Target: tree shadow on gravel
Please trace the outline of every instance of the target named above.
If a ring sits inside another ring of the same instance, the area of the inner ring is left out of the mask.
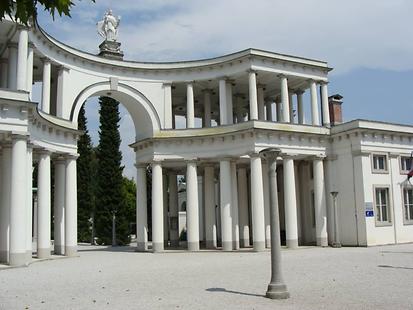
[[[257,297],[261,297],[265,298],[265,295],[255,294],[242,292],[230,290],[228,290],[224,288],[209,288],[205,290],[209,292],[217,292],[228,293],[240,295],[250,296]]]

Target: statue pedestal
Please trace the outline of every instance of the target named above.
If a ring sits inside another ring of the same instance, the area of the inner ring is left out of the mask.
[[[99,56],[111,59],[119,60],[123,60],[124,53],[120,50],[121,43],[120,42],[105,40],[99,46],[100,51],[98,55]]]

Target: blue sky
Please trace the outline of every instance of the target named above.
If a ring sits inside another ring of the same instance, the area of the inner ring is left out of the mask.
[[[217,56],[251,47],[327,61],[334,69],[330,75],[329,94],[339,93],[344,96],[343,110],[345,121],[357,118],[412,124],[413,104],[412,94],[408,91],[413,87],[413,28],[411,16],[413,1],[409,0],[267,0],[243,1],[227,0],[192,1],[172,0],[96,0],[95,4],[87,0],[75,1],[76,5],[72,10],[72,18],[58,18],[53,22],[49,16],[40,13],[39,23],[49,33],[62,42],[92,53],[97,53],[102,39],[96,32],[96,22],[100,20],[108,8],[112,8],[114,15],[121,15],[119,37],[126,59],[148,61],[164,61],[194,59]],[[121,112],[122,120],[120,125],[125,169],[125,175],[134,176],[134,153],[126,146],[135,139],[130,133],[133,125],[126,111],[122,107]],[[94,143],[98,141],[98,117],[96,100],[91,99],[86,106],[90,130]]]

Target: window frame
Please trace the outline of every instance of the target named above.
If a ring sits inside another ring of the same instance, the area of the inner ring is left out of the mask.
[[[413,160],[411,157],[412,156],[402,155],[401,154],[399,162],[400,164],[400,174],[405,175],[407,175],[410,171],[409,167],[407,170],[403,169],[403,163],[402,165],[403,159],[412,160]]]
[[[372,153],[371,156],[371,169],[372,173],[377,174],[389,174],[389,161],[388,154],[386,153]],[[383,157],[385,158],[384,165],[385,163],[385,168],[383,169],[376,169],[374,166],[374,158],[377,156]]]
[[[411,190],[413,193],[413,186],[409,185],[410,186],[402,186],[401,191],[401,196],[402,206],[403,212],[402,210],[403,218],[403,224],[406,225],[413,225],[413,209],[411,214],[408,215],[410,215],[410,219],[406,219],[406,214],[405,195],[405,190]],[[409,205],[413,205],[413,198],[412,196],[412,201],[409,201]]]
[[[374,185],[373,188],[373,196],[374,210],[375,226],[378,227],[393,226],[393,214],[392,210],[393,210],[392,206],[393,206],[391,193],[391,189],[390,185]],[[377,195],[377,193],[376,193],[378,189],[382,189],[386,190],[387,194],[387,216],[388,220],[386,221],[382,221],[377,219],[378,214],[377,199],[376,201]]]

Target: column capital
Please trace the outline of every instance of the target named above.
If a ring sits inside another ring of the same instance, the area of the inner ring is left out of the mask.
[[[194,83],[195,85],[195,81],[193,80],[188,80],[190,81],[185,81],[186,85],[189,86],[189,85],[193,86]]]
[[[53,62],[49,59],[51,58],[45,57],[40,57],[40,59],[43,64],[48,63],[52,64],[50,63]]]
[[[268,149],[264,149],[259,152],[260,155],[267,160],[273,161],[278,159],[277,158],[280,156],[281,152],[281,150],[277,148],[266,148]]]
[[[304,90],[300,89],[299,89],[295,91],[295,94],[298,95],[302,95],[306,92]]]
[[[24,140],[28,141],[29,139],[29,133],[14,133],[12,132],[10,136],[11,139],[14,140]]]
[[[329,81],[328,81],[320,80],[322,81],[318,81],[318,84],[322,85],[320,86],[327,85],[329,84]]]
[[[257,83],[257,87],[258,89],[262,89],[265,90],[266,84],[261,83]]]
[[[78,159],[80,155],[78,154],[65,154],[64,157],[66,160],[77,160],[77,157]]]
[[[213,90],[209,88],[204,88],[203,90],[202,88],[202,93],[207,93],[212,94]]]
[[[318,154],[316,155],[315,155],[311,157],[313,161],[314,160],[320,160],[322,161],[328,157],[324,154]]]
[[[287,78],[288,80],[288,76],[286,74],[282,73],[278,74],[277,77],[281,79],[282,78]]]
[[[199,159],[196,157],[192,157],[194,158],[189,158],[185,159],[185,163],[187,164],[191,163],[195,163],[195,164],[199,162]]]
[[[246,154],[251,158],[255,158],[260,157],[260,153],[257,151],[252,151]]]
[[[163,82],[163,86],[166,87],[164,86],[168,86],[172,87],[173,83],[174,82],[169,81],[167,82]]]
[[[28,26],[21,24],[17,24],[16,27],[17,30],[22,31],[20,30],[24,30],[28,31],[29,27],[28,29]]]
[[[53,163],[56,165],[61,164],[65,164],[66,160],[66,158],[61,154],[60,154],[55,158],[53,159]]]
[[[52,153],[52,151],[48,149],[44,148],[40,148],[42,149],[37,149],[36,152],[37,154],[42,155],[49,155],[49,157]]]
[[[0,64],[7,64],[8,61],[7,58],[0,58]]]
[[[251,69],[252,68],[248,69],[247,68],[247,73],[250,73],[248,74],[253,73],[257,74],[257,70]]]

